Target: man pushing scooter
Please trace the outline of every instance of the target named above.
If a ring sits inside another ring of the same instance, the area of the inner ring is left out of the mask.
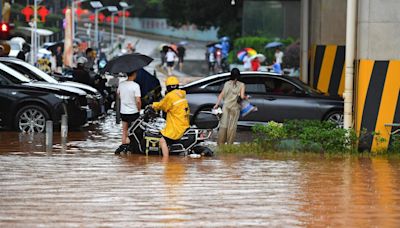
[[[168,146],[170,146],[178,141],[183,136],[185,132],[189,127],[189,116],[190,112],[188,102],[186,98],[186,92],[179,89],[179,81],[176,77],[172,76],[167,78],[166,83],[165,81],[167,91],[165,97],[159,102],[154,102],[151,107],[156,110],[163,110],[166,114],[166,123],[165,127],[161,132],[162,136],[159,144],[161,148],[164,158],[168,158],[169,154]]]

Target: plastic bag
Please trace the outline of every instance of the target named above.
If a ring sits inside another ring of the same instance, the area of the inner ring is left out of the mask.
[[[247,116],[249,113],[253,112],[258,111],[257,107],[253,105],[248,101],[246,100],[242,100],[240,104],[241,105],[240,116],[243,117]]]

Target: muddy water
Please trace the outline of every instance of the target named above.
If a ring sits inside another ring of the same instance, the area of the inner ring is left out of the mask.
[[[182,157],[171,157],[167,162],[158,157],[148,157],[133,155],[114,156],[113,152],[119,141],[119,129],[112,121],[106,120],[94,130],[90,128],[80,132],[71,133],[67,147],[58,146],[59,139],[55,138],[55,147],[50,151],[43,146],[43,136],[39,135],[32,136],[0,131],[0,227],[78,227],[202,227],[206,226],[219,227],[373,227],[400,227],[400,159],[349,157],[330,158],[319,155],[298,155],[270,154],[262,156],[219,155],[212,158],[193,159]]]

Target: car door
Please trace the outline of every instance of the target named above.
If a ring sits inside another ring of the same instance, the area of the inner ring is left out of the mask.
[[[278,122],[282,122],[286,120],[299,119],[316,119],[319,115],[318,106],[313,102],[312,97],[308,96],[301,88],[302,87],[297,86],[292,82],[284,78],[278,77],[266,77],[265,80],[266,89],[267,89],[265,100],[265,108],[268,112],[271,119]]]
[[[272,117],[269,111],[265,101],[266,97],[266,87],[264,81],[264,77],[258,76],[242,76],[241,80],[245,85],[245,93],[250,96],[250,100],[251,104],[257,107],[259,111],[249,113],[246,117],[240,117],[239,121],[258,122],[264,122],[269,121]]]

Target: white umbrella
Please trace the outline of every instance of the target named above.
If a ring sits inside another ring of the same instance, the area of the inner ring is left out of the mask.
[[[256,58],[258,58],[260,62],[264,62],[266,59],[265,55],[258,53],[258,54],[251,56],[250,59],[252,60]]]

